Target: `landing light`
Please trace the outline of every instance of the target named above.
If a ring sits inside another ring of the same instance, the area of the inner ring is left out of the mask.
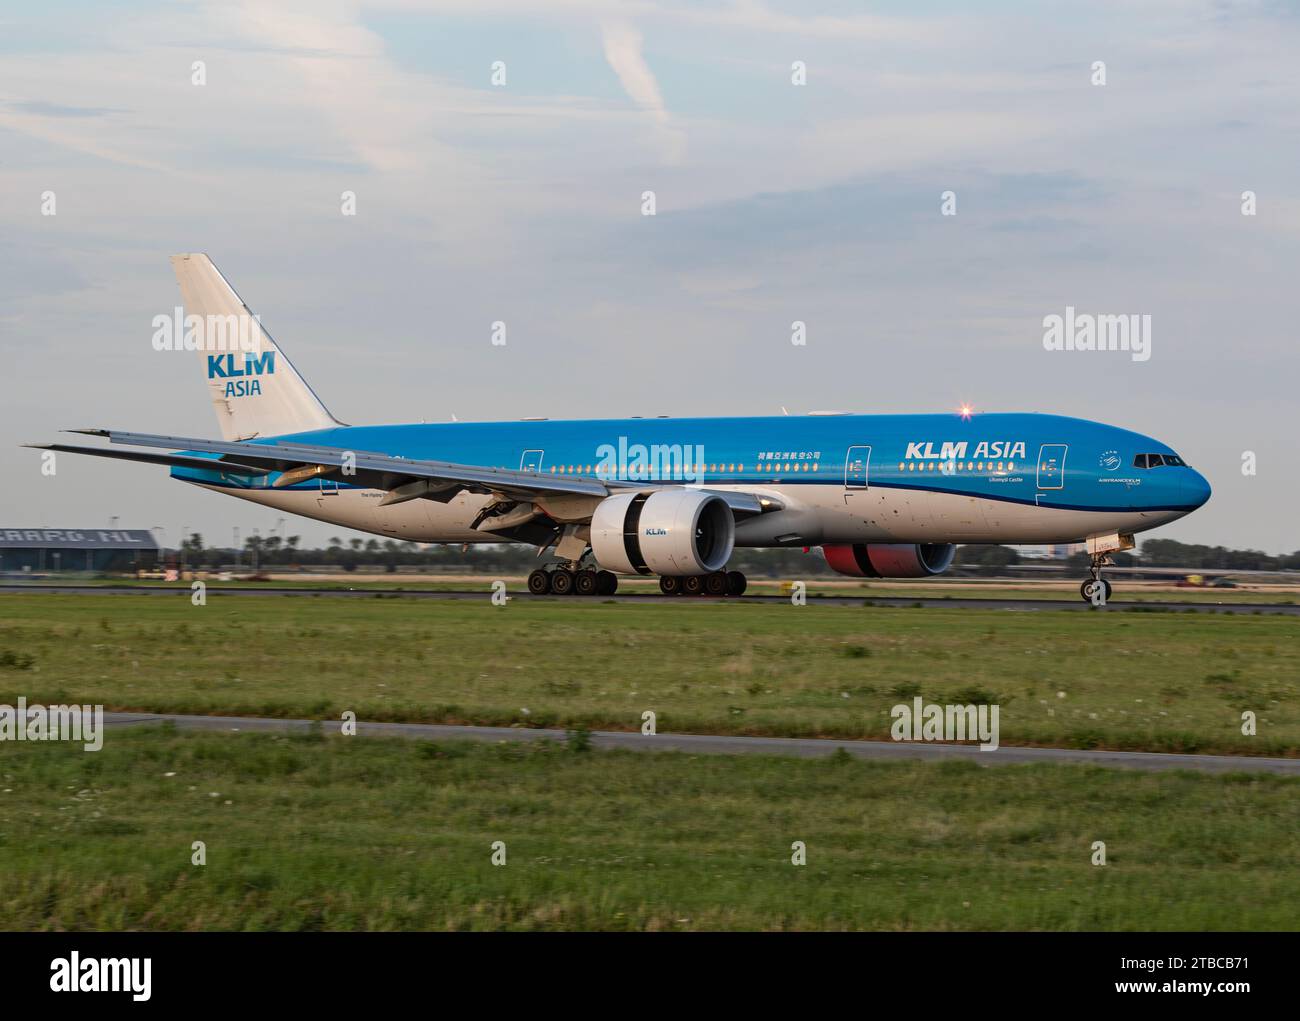
[[[973,413],[972,407],[968,404],[962,404],[958,410],[960,416],[965,420],[969,420]]]

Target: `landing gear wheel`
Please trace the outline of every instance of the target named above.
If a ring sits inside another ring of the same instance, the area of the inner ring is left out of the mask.
[[[706,592],[709,596],[718,597],[727,595],[728,583],[726,572],[715,572],[704,577],[704,587]]]
[[[611,572],[602,570],[598,572],[596,578],[598,595],[614,595],[617,590],[618,584],[617,576]]]
[[[682,579],[676,576],[662,575],[659,580],[659,586],[663,595],[670,596],[680,595],[682,591]]]
[[[1103,553],[1094,553],[1091,558],[1090,579],[1082,583],[1080,591],[1082,597],[1085,602],[1103,605],[1109,601],[1112,588],[1110,583],[1101,577],[1103,568],[1113,564],[1111,558]],[[1093,599],[1099,595],[1099,599]]]
[[[589,569],[585,569],[577,572],[574,578],[574,591],[581,596],[590,596],[596,594],[598,585],[597,571]]]
[[[561,568],[552,572],[550,580],[550,590],[553,594],[562,595],[569,595],[574,589],[574,572]]]
[[[727,588],[726,593],[730,596],[738,596],[743,595],[747,587],[747,580],[745,575],[739,571],[731,571],[726,573]]]
[[[1088,580],[1083,582],[1080,589],[1081,596],[1085,602],[1092,603],[1094,600],[1093,595],[1098,585],[1102,586],[1102,597],[1101,602],[1105,603],[1109,602],[1112,590],[1111,584],[1108,580],[1102,579],[1096,580]]]
[[[685,594],[689,596],[697,596],[701,594],[703,590],[703,579],[699,576],[686,576],[682,581],[682,589]]]
[[[536,569],[529,574],[527,581],[528,591],[534,595],[542,595],[547,594],[550,590],[550,580],[549,573],[542,569]]]

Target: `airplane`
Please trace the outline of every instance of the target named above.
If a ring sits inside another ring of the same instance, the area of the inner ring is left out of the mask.
[[[31,444],[41,449],[167,465],[173,478],[285,512],[387,537],[421,543],[525,543],[554,558],[530,574],[527,588],[534,594],[612,595],[621,576],[656,575],[664,595],[741,596],[747,579],[726,566],[735,547],[818,547],[833,570],[857,578],[923,578],[946,571],[959,544],[1087,544],[1092,566],[1079,591],[1086,601],[1104,604],[1112,587],[1101,575],[1111,553],[1133,547],[1135,534],[1179,519],[1204,504],[1212,493],[1206,479],[1164,443],[1136,432],[1079,418],[1033,413],[870,415],[830,412],[766,417],[551,420],[352,426],[336,420],[206,254],[172,256],[186,314],[175,330],[165,316],[155,320],[154,347],[173,345],[200,352],[222,440],[98,429],[69,430],[106,438],[110,445]]]

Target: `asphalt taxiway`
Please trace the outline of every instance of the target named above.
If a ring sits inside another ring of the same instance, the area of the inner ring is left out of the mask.
[[[1040,611],[1045,610],[1094,612],[1093,605],[1080,600],[963,597],[837,596],[811,594],[806,598],[809,605]],[[269,585],[261,586],[207,586],[207,596],[262,596],[332,598],[402,598],[444,600],[486,600],[493,594],[488,581],[482,588],[461,590],[350,588],[307,588]],[[1120,596],[1095,612],[1186,612],[1252,615],[1256,614],[1300,616],[1300,603],[1271,603],[1164,601],[1124,601]],[[625,593],[611,596],[533,595],[525,591],[508,591],[510,600],[585,604],[605,602],[657,604],[724,603],[789,603],[790,596],[757,594],[732,597],[668,596],[652,592]],[[189,582],[168,586],[2,583],[0,594],[68,594],[138,596],[192,596]]]
[[[1300,776],[1300,759],[1001,746],[984,752],[977,745],[674,734],[643,735],[639,732],[598,732],[589,735],[594,748],[703,754],[749,754],[805,758],[829,756],[840,749],[857,758],[871,760],[971,760],[983,765],[1003,765],[1049,762],[1147,770],[1182,769],[1218,773],[1263,772]],[[341,732],[341,721],[137,713],[105,713],[105,725],[110,728],[167,723],[183,729],[229,732],[269,731],[304,732],[319,726],[323,732]],[[563,730],[374,722],[357,721],[356,735],[431,740],[471,740],[484,742],[565,741],[568,735]]]

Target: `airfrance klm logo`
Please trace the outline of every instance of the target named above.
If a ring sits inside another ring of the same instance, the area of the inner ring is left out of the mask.
[[[275,374],[275,350],[268,350],[259,355],[245,354],[242,361],[237,361],[234,354],[207,355],[207,374],[209,379],[226,379],[224,397],[254,396],[262,393],[260,376]]]

